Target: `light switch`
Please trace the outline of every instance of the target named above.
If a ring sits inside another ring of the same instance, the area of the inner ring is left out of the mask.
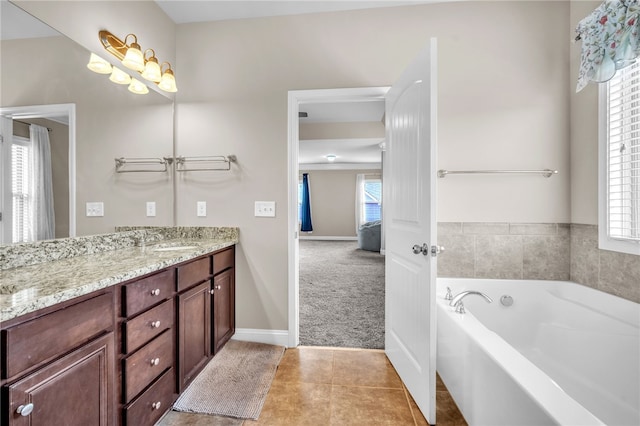
[[[104,216],[104,203],[102,202],[87,202],[86,205],[86,216],[89,217],[100,217]]]
[[[206,217],[207,213],[206,212],[206,201],[198,201],[197,204],[197,216],[200,217]]]
[[[152,201],[146,203],[146,216],[149,217],[155,217],[156,215],[156,203]]]
[[[257,217],[275,217],[276,210],[275,202],[271,201],[255,201],[255,210],[254,215]]]

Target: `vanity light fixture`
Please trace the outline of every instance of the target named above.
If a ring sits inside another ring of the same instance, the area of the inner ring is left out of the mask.
[[[144,53],[145,61],[145,65],[144,69],[140,75],[147,80],[157,83],[161,82],[161,69],[155,56],[155,51],[152,49],[146,49]],[[148,58],[146,58],[146,54],[150,51],[153,54]]]
[[[109,74],[112,72],[112,68],[111,64],[97,55],[91,52],[89,64],[87,64],[87,68],[97,73],[102,74]]]
[[[331,154],[330,154],[326,156],[327,161],[332,162],[334,162],[337,157],[335,155]]]
[[[157,84],[160,89],[167,92],[177,92],[176,80],[171,66],[168,62],[164,62],[159,66],[159,62],[153,49],[146,49],[143,54],[135,34],[128,34],[123,41],[108,31],[102,29],[99,33],[99,39],[104,48],[122,62],[122,64],[128,68],[139,72],[142,77]],[[148,90],[144,91],[138,86],[144,83],[132,79],[138,83],[131,85],[129,89],[135,93],[148,93]],[[132,36],[133,40],[128,46],[125,42]],[[112,75],[111,80],[120,83],[116,78]],[[131,81],[127,81],[120,84],[129,84]],[[162,70],[166,63],[167,69]],[[123,74],[127,74],[122,71],[118,70]],[[132,90],[136,87],[140,89]],[[147,57],[149,52],[152,53]]]
[[[110,78],[109,76],[109,80],[117,84],[127,84],[131,83],[132,78],[126,73],[118,68],[114,66]]]
[[[148,88],[145,84],[138,80],[134,78],[132,78],[128,90],[136,94],[146,94],[149,92]]]

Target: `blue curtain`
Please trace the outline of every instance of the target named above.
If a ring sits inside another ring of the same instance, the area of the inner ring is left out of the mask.
[[[304,172],[303,176],[302,187],[302,195],[301,206],[302,210],[301,215],[301,232],[313,232],[311,213],[310,196],[309,189],[308,174]]]

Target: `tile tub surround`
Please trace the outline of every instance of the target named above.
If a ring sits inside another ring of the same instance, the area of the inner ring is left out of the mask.
[[[598,249],[598,227],[593,225],[547,223],[549,224],[442,222],[438,224],[438,243],[446,249],[438,258],[438,277],[510,279],[570,280],[635,302],[640,304],[640,256]]]
[[[640,304],[640,256],[598,249],[598,227],[594,225],[571,224],[571,247],[570,280],[635,302]]]
[[[70,299],[169,267],[174,265],[238,243],[238,239],[231,232],[224,237],[204,239],[180,239],[164,240],[163,243],[182,246],[195,246],[187,250],[156,251],[157,246],[152,245],[138,246],[129,246],[122,248],[48,261],[46,265],[42,263],[10,269],[0,270],[0,321],[5,321]]]
[[[570,260],[570,225],[564,224],[481,223],[442,222],[438,224],[438,244],[444,247],[445,251],[438,257],[438,276],[445,277],[476,278],[568,280]]]
[[[39,241],[34,243],[24,243],[0,246],[0,270],[9,269],[52,261],[110,251],[168,240],[172,240],[180,238],[193,239],[238,239],[239,231],[238,227],[118,227],[114,233]]]

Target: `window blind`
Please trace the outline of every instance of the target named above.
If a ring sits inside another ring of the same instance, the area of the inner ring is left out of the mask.
[[[29,167],[30,162],[29,157],[30,150],[28,146],[22,144],[14,143],[12,146],[12,163],[11,174],[13,210],[13,223],[12,238],[14,243],[23,242],[28,241],[29,235],[28,222],[29,224],[29,195],[28,191]]]
[[[633,241],[640,241],[640,61],[633,65],[617,71],[615,77],[609,81],[607,103],[607,190],[608,235],[612,238]]]

